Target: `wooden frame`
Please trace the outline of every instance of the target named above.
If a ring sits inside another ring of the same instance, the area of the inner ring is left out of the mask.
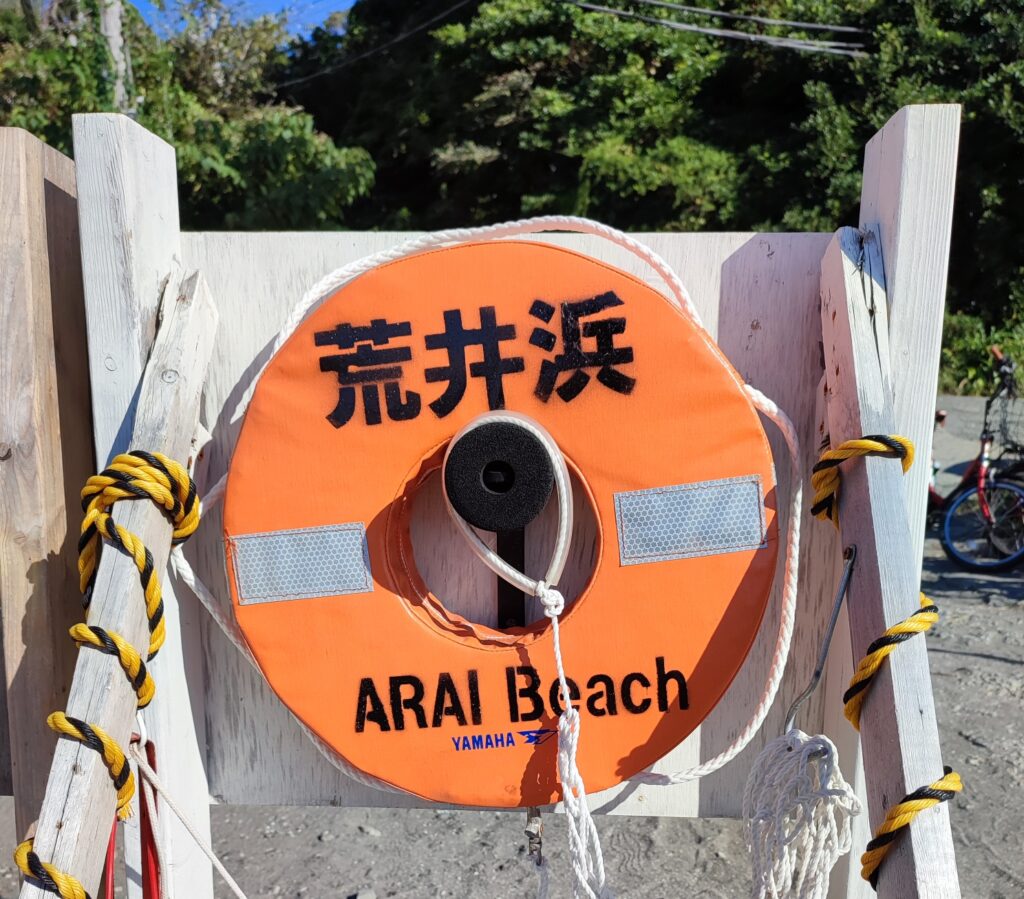
[[[53,746],[53,737],[45,723],[46,715],[66,704],[76,653],[66,631],[80,617],[75,546],[79,517],[78,490],[91,469],[88,454],[91,432],[86,346],[81,339],[84,321],[74,163],[21,129],[0,129],[0,338],[0,572],[0,604],[3,616],[3,651],[6,675],[6,709],[2,719],[0,782],[15,795],[16,829],[21,835],[36,818],[44,794],[47,768],[39,763],[41,750]]]
[[[172,147],[122,115],[91,114],[74,116],[73,129],[80,199],[80,222],[93,408],[96,470],[101,470],[112,456],[128,450],[137,412],[135,403],[156,333],[159,305],[169,283],[173,291],[182,271],[175,157]],[[162,697],[145,713],[150,737],[157,748],[159,773],[205,837],[209,838],[208,790],[205,775],[204,663],[200,635],[200,609],[195,598],[165,577],[163,585],[168,639],[151,667]],[[200,896],[212,890],[212,867],[173,815],[161,819],[170,861],[173,893]],[[126,825],[128,899],[141,899],[141,862],[139,852],[139,818]]]
[[[328,270],[398,242],[395,234],[178,234],[172,150],[122,116],[76,116],[75,133],[82,251],[97,465],[130,433],[129,410],[152,342],[156,303],[162,285],[182,268],[204,272],[230,340],[219,343],[206,384],[204,419],[213,437],[201,463],[207,486],[224,471],[240,424],[234,412],[243,391],[266,357],[274,335],[305,288]],[[345,778],[319,754],[259,677],[185,595],[168,602],[171,638],[154,671],[161,693],[149,726],[159,746],[174,747],[161,771],[172,791],[208,829],[207,794],[232,803],[422,805],[415,799],[372,791]],[[741,374],[771,397],[793,418],[803,443],[803,469],[809,470],[836,408],[825,403],[820,298],[825,270],[831,284],[840,269],[821,266],[832,236],[825,234],[639,234],[679,271],[710,331]],[[906,107],[867,146],[861,226],[873,233],[886,272],[878,277],[888,294],[892,410],[897,429],[916,441],[920,458],[928,459],[948,248],[959,112],[956,107]],[[839,568],[842,543],[831,529],[805,514],[799,619],[783,688],[758,741],[724,770],[702,781],[668,788],[623,786],[592,798],[595,810],[621,814],[736,816],[749,764],[762,744],[781,731],[786,708],[811,673]],[[720,705],[695,734],[655,769],[672,770],[712,757],[727,743],[760,694],[771,655],[780,597],[776,591],[752,654]],[[857,737],[841,718],[840,699],[851,669],[852,653],[833,652],[823,688],[800,713],[801,729],[826,732],[838,742],[844,770],[863,794],[872,792],[872,818],[878,820],[879,795],[866,789]],[[212,513],[188,551],[201,577],[225,597],[219,514]],[[906,478],[910,558],[920,560],[927,472],[922,464]],[[187,837],[172,832],[168,842],[199,875],[178,884],[179,893],[209,899],[209,868],[197,864]],[[634,261],[590,238],[547,237],[650,278]],[[845,862],[833,879],[833,895],[868,895],[853,866]],[[467,571],[464,585],[452,587],[455,606],[481,594],[476,573]],[[22,701],[19,690],[8,658],[8,704]],[[853,623],[853,652],[862,650],[867,626]],[[850,622],[843,615],[835,645],[851,640]],[[5,608],[5,634],[18,623],[19,610]],[[788,466],[778,465],[781,491],[789,491]],[[904,573],[905,585],[919,582],[919,568]],[[866,815],[858,823],[857,844],[866,839]],[[781,442],[768,427],[777,458],[782,459]],[[907,770],[899,785],[914,780],[918,772]]]
[[[822,325],[825,355],[829,430],[833,446],[864,434],[900,433],[894,410],[884,278],[874,232],[845,228],[833,237],[822,263]],[[913,614],[918,608],[919,577],[915,561],[902,467],[889,459],[869,458],[846,470],[839,504],[842,543],[856,545],[858,558],[846,604],[855,657],[863,654],[870,643],[891,625]],[[888,807],[902,796],[941,778],[943,765],[924,640],[910,640],[890,657],[871,687],[861,715],[863,757],[871,823],[880,824]],[[948,809],[944,804],[920,816],[909,835],[892,847],[880,872],[880,892],[892,896],[913,895],[915,887],[929,897],[959,897]]]
[[[154,448],[178,460],[189,460],[198,422],[199,400],[216,330],[217,314],[202,277],[196,273],[183,282],[170,283],[164,293],[163,320],[139,390],[131,436],[136,446]],[[97,893],[116,800],[108,769],[100,753],[76,740],[58,739],[34,844],[39,856],[80,880],[90,894]],[[116,657],[86,649],[79,654],[66,708],[68,715],[104,729],[122,747],[127,747],[136,725],[137,698]],[[149,629],[135,561],[126,553],[102,552],[97,569],[90,608],[90,620],[118,634],[142,652],[149,644]],[[151,553],[155,571],[165,570],[170,552],[172,526],[161,509],[151,502],[131,502],[115,507],[113,520],[138,537]],[[24,882],[20,899],[41,899],[47,892],[31,882]],[[151,669],[159,687],[155,663]]]

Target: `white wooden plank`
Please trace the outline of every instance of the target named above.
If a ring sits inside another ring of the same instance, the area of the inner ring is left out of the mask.
[[[908,507],[918,578],[921,572],[936,393],[948,267],[961,107],[950,104],[906,106],[897,112],[866,146],[859,226],[874,231],[880,241],[890,313],[889,329],[896,431],[914,441],[919,462],[907,476]]]
[[[83,274],[89,335],[91,384],[94,398],[94,436],[98,463],[103,464],[115,453],[126,450],[135,412],[130,400],[136,395],[154,337],[159,298],[173,266],[180,260],[176,178],[173,148],[123,115],[87,114],[72,117],[77,168]]]
[[[824,713],[825,733],[832,737],[838,751],[842,771],[858,797],[864,810],[869,808],[868,788],[860,733],[849,725],[843,712],[843,696],[852,676],[855,662],[848,648],[857,646],[852,637],[848,602],[844,607],[834,637],[835,650],[830,655],[826,668],[823,692],[826,702]],[[868,899],[875,892],[861,876],[860,855],[872,836],[871,820],[865,811],[851,821],[851,834],[853,851],[839,860],[830,877],[830,894],[836,897]],[[860,256],[857,261],[862,273],[863,283],[871,285],[871,290],[877,292],[878,306],[885,306],[884,268],[878,241],[861,239],[859,245]],[[886,328],[878,333],[880,345],[877,349],[879,376],[884,394],[891,395],[893,391],[888,333]],[[826,438],[829,433],[828,410],[828,370],[823,377],[823,389],[821,393],[822,435]],[[905,383],[901,388],[905,390],[911,386]],[[829,524],[826,529],[834,531]]]
[[[161,288],[180,266],[180,241],[174,149],[123,115],[90,114],[74,116],[74,141],[78,172],[83,272],[87,310],[97,466],[102,467],[113,454],[127,450],[133,422],[135,396],[153,343]],[[209,836],[208,788],[205,777],[205,723],[202,651],[198,604],[187,590],[179,595],[168,580],[164,586],[168,641],[153,666],[161,697],[145,713],[150,736],[156,746],[158,767],[165,784],[205,836]],[[202,898],[212,896],[212,868],[174,816],[163,816],[174,893]],[[133,843],[129,842],[129,899],[141,896],[136,883],[139,860]]]
[[[0,590],[7,707],[3,724],[9,726],[11,755],[3,767],[15,797],[17,831],[22,834],[37,815],[45,791],[47,768],[39,763],[39,746],[51,743],[45,716],[65,703],[77,653],[66,632],[79,616],[76,603],[77,575],[74,547],[79,511],[78,491],[91,465],[91,449],[87,359],[82,331],[84,315],[78,249],[73,162],[21,129],[0,129],[0,303],[0,520]],[[9,746],[4,733],[2,752]]]
[[[817,319],[819,261],[828,237],[821,235],[639,235],[679,270],[712,334],[719,334],[727,355],[794,416],[801,434],[812,435],[813,405],[805,378],[820,379],[820,325]],[[224,473],[241,422],[233,414],[246,385],[265,360],[275,334],[307,286],[343,263],[391,246],[409,234],[183,234],[183,254],[189,266],[203,269],[210,281],[230,340],[224,340],[212,365],[206,393],[206,417],[214,438],[204,458],[207,485]],[[316,752],[268,687],[211,624],[207,629],[208,719],[210,729],[209,772],[212,793],[223,801],[240,803],[379,805],[420,805],[413,800],[359,786],[346,778]],[[623,787],[594,798],[594,807],[613,813],[672,815],[738,815],[747,764],[737,761],[708,788],[690,784],[673,787]],[[774,600],[750,662],[707,725],[658,765],[656,770],[671,771],[695,764],[722,748],[728,728],[747,716],[761,691],[779,610]],[[811,667],[833,586],[833,573],[824,566],[808,566],[802,586],[809,597],[807,626],[798,628],[792,656],[800,661],[786,678],[783,703],[796,694]],[[214,510],[186,551],[195,558],[199,574],[226,602],[219,510]],[[558,236],[548,239],[594,255],[656,283],[656,278],[634,259],[598,239]],[[446,592],[446,602],[467,613],[482,598],[472,575]],[[822,545],[835,540],[822,529],[806,528],[805,551],[811,559],[839,550]],[[806,713],[805,727],[821,728],[820,702]],[[715,736],[709,747],[702,747],[702,735],[710,726]],[[808,462],[817,439],[806,439]],[[771,717],[781,728],[782,710]],[[539,535],[529,546],[547,545]],[[785,477],[788,462],[778,467]]]
[[[890,370],[894,373],[892,391],[897,430],[916,442],[918,462],[906,478],[909,523],[920,577],[934,416],[934,401],[939,361],[959,127],[959,107],[931,105],[906,107],[893,116],[866,146],[859,226],[875,232],[881,252],[889,309]],[[858,737],[841,716],[841,698],[852,674],[852,661],[846,653],[832,652],[823,686],[826,703],[825,731],[836,741],[845,775],[866,802],[864,770]],[[830,896],[866,899],[873,893],[860,876],[857,852],[840,860],[832,875]],[[866,814],[853,821],[854,846],[864,846],[871,834]],[[845,612],[835,639],[835,647],[846,646]]]
[[[744,378],[767,394],[791,417],[800,437],[803,455],[801,471],[810,471],[820,439],[815,416],[815,386],[821,378],[819,295],[820,258],[828,239],[826,235],[755,234],[724,262],[718,320],[718,343]],[[737,760],[701,782],[700,816],[740,816],[743,787],[749,767],[765,742],[781,734],[788,705],[806,685],[814,666],[821,634],[832,604],[840,551],[834,535],[815,525],[806,502],[802,522],[799,604],[792,650],[779,698],[759,735]],[[701,729],[703,761],[722,752],[752,712],[761,696],[774,651],[779,617],[783,560],[780,556],[775,589],[747,663]],[[765,423],[776,461],[780,500],[776,504],[785,520],[792,481],[785,444],[770,423]],[[821,727],[822,699],[816,693],[801,710],[801,728]]]
[[[837,749],[840,769],[860,801],[862,809],[867,809],[868,804],[859,732],[850,726],[844,717],[842,697],[853,674],[854,663],[849,649],[852,645],[848,604],[844,602],[837,623],[819,690],[824,701],[823,732],[830,737]],[[839,859],[830,876],[828,899],[868,899],[874,895],[870,885],[860,877],[860,853],[871,837],[870,820],[866,811],[851,819],[852,851]],[[826,378],[823,372],[816,394],[816,418],[818,422],[818,445],[828,432]],[[831,533],[838,546],[838,536],[830,524],[816,521],[814,526]]]
[[[133,438],[143,445],[178,459],[186,459],[198,418],[200,392],[214,341],[217,315],[204,282],[198,273],[168,292],[163,321],[141,389]],[[75,740],[58,739],[35,840],[39,856],[78,878],[92,895],[96,893],[117,798],[101,755]],[[68,715],[99,726],[125,748],[135,723],[136,697],[115,656],[83,649],[78,656],[67,706]],[[129,555],[108,550],[102,554],[95,581],[89,620],[121,635],[141,651],[148,645],[149,633],[137,568]],[[140,538],[151,552],[157,572],[165,569],[170,549],[171,525],[161,510],[148,501],[119,504],[114,511],[115,520]],[[20,894],[23,899],[39,899],[47,893],[40,887],[26,881]]]
[[[828,391],[829,430],[833,444],[867,433],[894,432],[893,400],[888,375],[888,347],[885,292],[864,265],[864,248],[860,234],[854,229],[841,229],[830,244],[822,261],[822,323]],[[854,656],[862,655],[868,644],[892,624],[917,610],[919,581],[909,526],[902,469],[894,460],[870,458],[844,468],[840,520],[843,543],[858,546],[858,562],[851,581],[848,604]],[[876,676],[862,714],[862,745],[872,826],[880,823],[888,806],[907,793],[942,777],[942,761],[924,639],[913,639],[902,644]],[[880,870],[879,895],[885,897],[916,896],[959,897],[948,808],[941,805],[918,816],[908,833],[895,843]]]

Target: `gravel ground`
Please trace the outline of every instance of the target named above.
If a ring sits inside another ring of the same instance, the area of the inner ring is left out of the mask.
[[[536,877],[524,860],[521,818],[495,813],[309,808],[213,807],[215,847],[251,899],[259,897],[454,897],[487,896],[495,899],[532,896]],[[1002,576],[967,575],[948,564],[936,539],[926,541],[924,589],[941,606],[942,620],[927,638],[945,759],[963,775],[965,792],[953,802],[952,818],[964,897],[1024,898],[1023,812],[1019,802],[1024,787],[1024,587],[1020,571]],[[749,874],[740,821],[610,818],[599,823],[610,879],[618,895],[632,897],[741,897],[747,894]],[[942,490],[954,485],[963,462],[975,455],[982,408],[978,400],[944,397],[950,420],[936,437],[936,457],[949,464],[939,476]],[[545,848],[553,865],[553,895],[568,895],[565,822],[552,816],[546,819]],[[13,846],[13,815],[9,799],[0,804],[0,845]],[[0,869],[0,899],[14,899],[17,881],[11,864]],[[232,895],[219,883],[217,899]]]

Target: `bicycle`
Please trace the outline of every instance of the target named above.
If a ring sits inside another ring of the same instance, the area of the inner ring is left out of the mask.
[[[941,496],[932,484],[929,488],[929,515],[942,515],[940,540],[944,551],[951,561],[966,570],[978,572],[997,572],[1009,570],[1024,561],[1024,442],[1024,404],[1018,402],[1015,363],[996,346],[989,349],[996,362],[997,389],[986,401],[978,456],[971,462],[958,485],[949,495]],[[1002,449],[998,456],[991,458],[997,435]]]

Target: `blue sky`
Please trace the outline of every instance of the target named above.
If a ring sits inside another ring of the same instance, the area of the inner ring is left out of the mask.
[[[244,15],[254,17],[265,14],[284,12],[288,15],[289,29],[294,32],[304,32],[321,23],[332,13],[345,10],[353,5],[354,0],[229,0],[230,4],[238,8]],[[171,20],[165,13],[161,13],[150,0],[138,0],[134,3],[146,20],[159,29],[163,26],[168,26]]]

